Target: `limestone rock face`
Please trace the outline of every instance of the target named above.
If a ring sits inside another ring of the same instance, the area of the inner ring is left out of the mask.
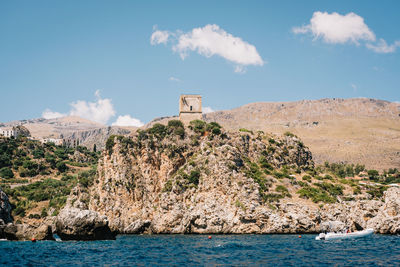
[[[400,234],[400,188],[393,187],[384,192],[384,196],[385,202],[380,208],[377,213],[376,217],[372,218],[368,223],[368,227],[376,229],[379,233],[392,234]]]
[[[25,241],[34,239],[39,240],[54,240],[52,233],[51,226],[49,225],[43,224],[37,227],[26,224],[8,224],[4,229],[4,234],[7,240],[12,240]]]
[[[56,231],[62,240],[98,240],[115,239],[115,234],[111,232],[110,228],[108,226],[108,221],[106,216],[100,216],[97,212],[89,210],[83,210],[76,208],[64,208],[57,217],[56,222]]]
[[[315,233],[328,230],[328,225],[333,230],[342,230],[347,227],[354,231],[371,227],[382,233],[399,233],[400,204],[400,188],[390,188],[384,195],[385,202],[373,200],[343,201],[322,206],[286,199],[272,206],[264,198],[276,195],[273,185],[288,183],[295,187],[294,179],[290,177],[277,179],[268,174],[268,170],[289,166],[293,169],[305,169],[313,167],[312,155],[296,136],[288,134],[281,138],[245,132],[215,135],[197,135],[189,131],[184,138],[180,136],[156,134],[150,136],[146,133],[139,132],[134,138],[116,137],[110,141],[98,164],[98,174],[88,194],[89,201],[75,201],[75,203],[89,202],[86,208],[107,217],[111,231],[121,233],[153,233],[157,234],[172,233],[227,233]],[[257,176],[261,170],[253,166],[264,165],[262,182]],[[75,225],[74,221],[63,225]],[[71,216],[66,214],[64,220]]]
[[[13,221],[11,216],[11,212],[12,208],[9,201],[8,197],[5,192],[2,191],[0,187],[0,225],[5,224],[7,224]]]
[[[288,233],[317,231],[317,219],[311,210],[295,205],[287,207],[287,212],[274,212],[263,200],[260,193],[260,184],[246,172],[245,165],[263,158],[275,168],[288,164],[296,168],[313,167],[312,154],[295,136],[286,136],[279,140],[264,138],[259,135],[243,133],[235,133],[228,136],[196,136],[189,134],[184,139],[174,136],[158,140],[150,138],[137,137],[132,139],[122,138],[115,138],[112,150],[106,151],[98,166],[98,178],[91,190],[89,208],[107,216],[112,230],[122,233]],[[269,148],[275,142],[274,148]],[[272,183],[269,179],[265,183]]]

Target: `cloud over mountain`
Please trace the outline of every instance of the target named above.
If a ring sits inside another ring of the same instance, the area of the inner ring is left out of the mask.
[[[115,122],[111,124],[114,126],[131,126],[140,127],[144,125],[145,124],[138,119],[134,118],[133,118],[129,115],[125,115],[123,116],[119,116]]]
[[[112,103],[112,100],[108,98],[101,98],[99,89],[95,93],[96,100],[93,102],[82,100],[78,100],[74,102],[70,103],[71,109],[67,114],[53,111],[49,109],[45,109],[42,114],[42,117],[46,119],[52,119],[67,116],[77,116],[96,122],[103,124],[107,124],[110,119],[116,115],[116,112]],[[116,122],[113,123],[113,125],[126,126],[136,126],[140,124],[144,125],[140,120],[133,118],[129,115],[119,116]]]
[[[244,67],[250,65],[259,66],[263,66],[265,63],[259,54],[255,46],[243,40],[239,37],[236,37],[222,29],[217,24],[209,24],[203,27],[195,28],[186,33],[179,31],[175,33],[171,33],[167,31],[154,31],[151,37],[151,44],[153,45],[163,43],[167,43],[170,39],[173,44],[171,49],[178,53],[183,60],[187,58],[190,52],[196,52],[199,54],[208,58],[214,56],[219,56],[237,65],[236,69],[244,70]]]

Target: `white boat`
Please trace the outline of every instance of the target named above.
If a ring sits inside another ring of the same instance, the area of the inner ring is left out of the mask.
[[[321,233],[314,239],[319,240],[326,240],[345,239],[358,238],[368,236],[373,234],[374,232],[374,230],[370,228],[361,231],[351,232],[337,233],[331,232],[324,234],[326,233]]]

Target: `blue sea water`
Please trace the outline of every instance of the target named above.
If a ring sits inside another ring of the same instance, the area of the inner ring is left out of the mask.
[[[304,235],[300,238],[296,235],[213,235],[211,239],[204,235],[132,235],[130,236],[118,236],[116,241],[68,242],[42,241],[36,243],[4,241],[0,242],[0,265],[11,266],[71,266],[75,265],[86,266],[130,266],[134,265],[143,266],[163,265],[206,266],[224,265],[233,266],[353,266],[400,266],[400,236],[375,235],[362,239],[330,241],[314,241],[315,235]]]

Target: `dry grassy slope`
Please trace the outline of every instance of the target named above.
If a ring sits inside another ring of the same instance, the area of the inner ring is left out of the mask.
[[[344,161],[351,163],[364,163],[368,168],[385,169],[396,167],[400,169],[400,104],[380,100],[361,98],[354,99],[334,99],[306,100],[294,102],[258,103],[253,103],[231,110],[214,112],[204,115],[205,121],[216,121],[227,129],[236,130],[243,128],[254,130],[261,130],[280,134],[289,131],[298,135],[311,150],[317,164],[325,161],[336,162]]]

